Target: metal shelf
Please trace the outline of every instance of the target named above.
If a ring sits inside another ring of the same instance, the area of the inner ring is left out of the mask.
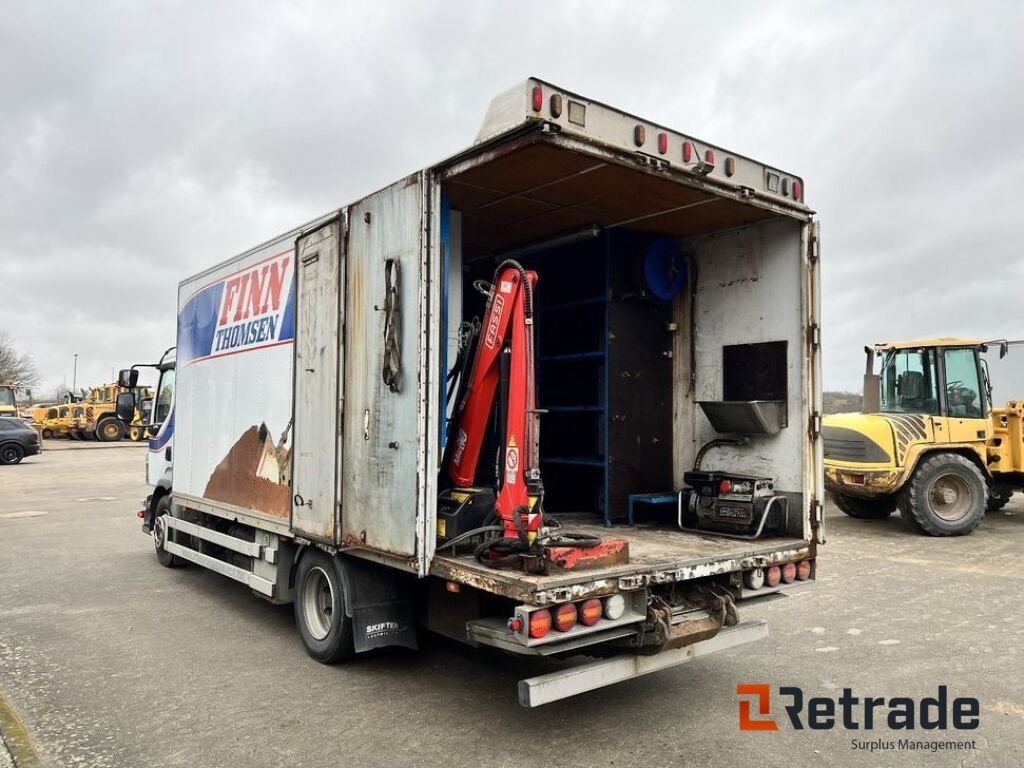
[[[606,357],[605,351],[593,351],[591,352],[567,353],[541,356],[540,360],[546,362],[588,360],[600,360]]]
[[[598,457],[549,457],[541,456],[541,463],[563,464],[567,465],[588,466],[599,468],[604,468],[605,464],[605,459]]]

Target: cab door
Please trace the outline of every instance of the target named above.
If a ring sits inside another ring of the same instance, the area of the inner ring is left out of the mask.
[[[944,418],[946,443],[972,443],[986,440],[989,420],[987,414],[989,405],[986,401],[977,349],[972,347],[944,349],[942,353],[944,397]]]

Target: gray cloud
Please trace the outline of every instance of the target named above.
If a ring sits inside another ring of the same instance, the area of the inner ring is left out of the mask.
[[[0,17],[0,325],[35,355],[46,382],[70,381],[72,353],[80,353],[79,382],[98,383],[123,363],[150,358],[172,343],[176,284],[184,276],[462,148],[471,141],[490,96],[532,73],[802,175],[823,223],[826,387],[858,388],[864,342],[929,335],[1024,336],[1016,298],[1024,263],[1017,257],[1016,236],[1022,217],[1015,184],[1024,169],[1022,55],[1016,32],[1024,27],[1024,10],[1016,4],[849,4],[649,3],[313,2],[267,5],[241,1],[194,5],[163,2],[21,3]]]

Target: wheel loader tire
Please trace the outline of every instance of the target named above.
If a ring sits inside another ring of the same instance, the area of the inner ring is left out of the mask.
[[[953,536],[970,534],[984,518],[988,493],[985,479],[980,469],[968,459],[956,454],[935,454],[926,458],[919,464],[910,480],[906,484],[899,500],[900,514],[922,532],[934,536]]]
[[[887,518],[896,509],[896,501],[891,495],[874,499],[865,499],[839,494],[832,494],[833,500],[838,508],[849,516],[858,519],[865,519],[874,520]]]
[[[42,429],[42,435],[43,439],[53,439],[55,433],[50,429]]]
[[[142,427],[136,426],[131,426],[128,431],[128,438],[134,442],[138,442],[142,440],[144,433]]]
[[[95,435],[98,440],[102,442],[116,442],[122,440],[125,434],[125,424],[115,417],[108,416],[101,419],[96,427]]]
[[[997,511],[1003,508],[1010,500],[1013,494],[1014,490],[1012,486],[999,483],[989,485],[986,507],[986,511]]]

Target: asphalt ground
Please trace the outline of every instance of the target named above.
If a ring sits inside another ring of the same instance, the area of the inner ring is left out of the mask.
[[[1018,497],[968,537],[938,540],[913,533],[897,516],[881,521],[855,521],[829,507],[816,585],[793,594],[740,604],[741,618],[767,618],[771,639],[534,710],[518,707],[516,681],[551,668],[433,638],[418,652],[381,650],[334,668],[308,659],[294,631],[291,608],[271,606],[230,580],[196,567],[168,570],[159,566],[134,514],[144,496],[144,448],[126,444],[47,451],[16,466],[0,467],[0,725],[18,768],[33,766],[451,766],[589,765],[594,766],[708,765],[1024,766],[1024,675],[1022,671],[1024,573],[1018,564],[1024,543],[1024,497]],[[980,705],[978,729],[891,731],[882,720],[875,729],[794,730],[781,710],[780,686],[799,686],[807,697],[837,697],[846,686],[858,697],[934,696],[946,684],[950,697],[976,697]],[[737,683],[768,683],[778,731],[739,731]],[[938,752],[898,749],[900,737],[927,742],[973,741],[973,746]],[[893,743],[895,749],[855,749],[854,741]]]

